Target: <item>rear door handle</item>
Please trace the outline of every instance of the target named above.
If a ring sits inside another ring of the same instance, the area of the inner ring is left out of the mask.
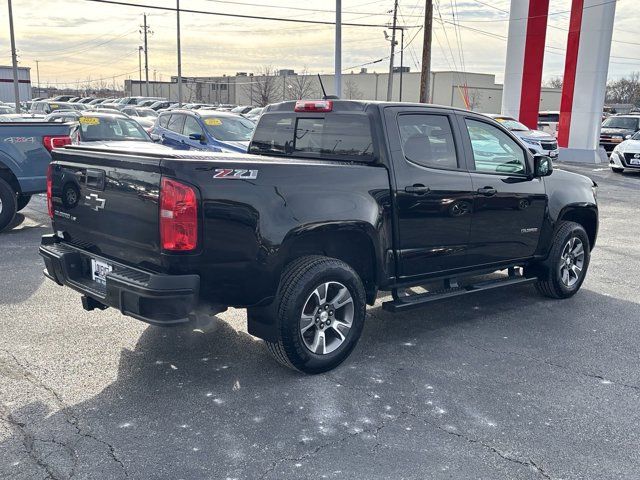
[[[495,188],[488,186],[482,188],[479,188],[477,191],[478,194],[486,196],[493,196],[497,194],[497,190]]]
[[[430,192],[430,188],[422,184],[413,184],[415,185],[405,187],[405,192],[408,193],[416,195],[422,195],[426,194]]]

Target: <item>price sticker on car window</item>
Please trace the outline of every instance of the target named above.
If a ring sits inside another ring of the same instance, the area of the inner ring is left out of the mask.
[[[59,106],[59,104],[50,104],[50,107],[55,109],[56,108],[60,107]]]
[[[217,118],[208,118],[206,119],[205,120],[205,124],[211,126],[218,126],[222,125],[222,120],[221,120]]]
[[[99,118],[93,117],[80,117],[79,119],[79,123],[83,125],[98,125],[101,123],[100,122]]]

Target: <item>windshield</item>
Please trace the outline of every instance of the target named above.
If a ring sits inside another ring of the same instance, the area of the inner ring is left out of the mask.
[[[11,113],[15,113],[15,109],[12,107],[4,105],[0,105],[0,113],[3,114]]]
[[[603,122],[602,127],[608,128],[612,128],[630,130],[634,130],[634,131],[638,129],[638,118],[624,117],[609,117]]]
[[[159,115],[153,110],[138,110],[137,115],[143,117],[156,117]]]
[[[495,120],[502,125],[507,129],[511,131],[529,131],[530,129],[523,124],[519,122],[514,119],[497,117]]]
[[[80,129],[80,138],[82,142],[99,141],[151,141],[148,135],[138,123],[130,119],[122,118],[94,117],[79,117]]]
[[[640,131],[638,132],[637,133],[633,135],[632,140],[640,140]]]
[[[256,125],[244,118],[208,116],[210,117],[203,117],[203,121],[207,130],[216,140],[223,141],[249,141]]]

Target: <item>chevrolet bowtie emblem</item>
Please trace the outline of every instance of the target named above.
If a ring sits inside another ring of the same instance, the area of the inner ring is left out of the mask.
[[[97,194],[91,194],[86,196],[85,197],[85,205],[97,212],[101,209],[104,209],[106,199],[99,198]]]

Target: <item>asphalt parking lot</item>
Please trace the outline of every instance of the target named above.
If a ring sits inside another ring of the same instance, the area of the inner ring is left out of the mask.
[[[228,311],[207,324],[175,329],[151,327],[113,311],[84,312],[77,293],[44,280],[37,250],[40,236],[50,230],[43,198],[36,198],[17,220],[15,229],[0,236],[0,479],[287,479],[318,478],[353,479],[603,479],[638,478],[640,467],[640,301],[637,291],[640,271],[640,226],[636,209],[640,199],[640,174],[612,174],[604,167],[564,167],[593,177],[600,185],[601,229],[587,279],[580,293],[566,302],[545,299],[528,286],[473,296],[396,316],[370,307],[362,340],[346,364],[326,375],[306,376],[283,369],[272,360],[262,343],[247,334],[244,311]]]

